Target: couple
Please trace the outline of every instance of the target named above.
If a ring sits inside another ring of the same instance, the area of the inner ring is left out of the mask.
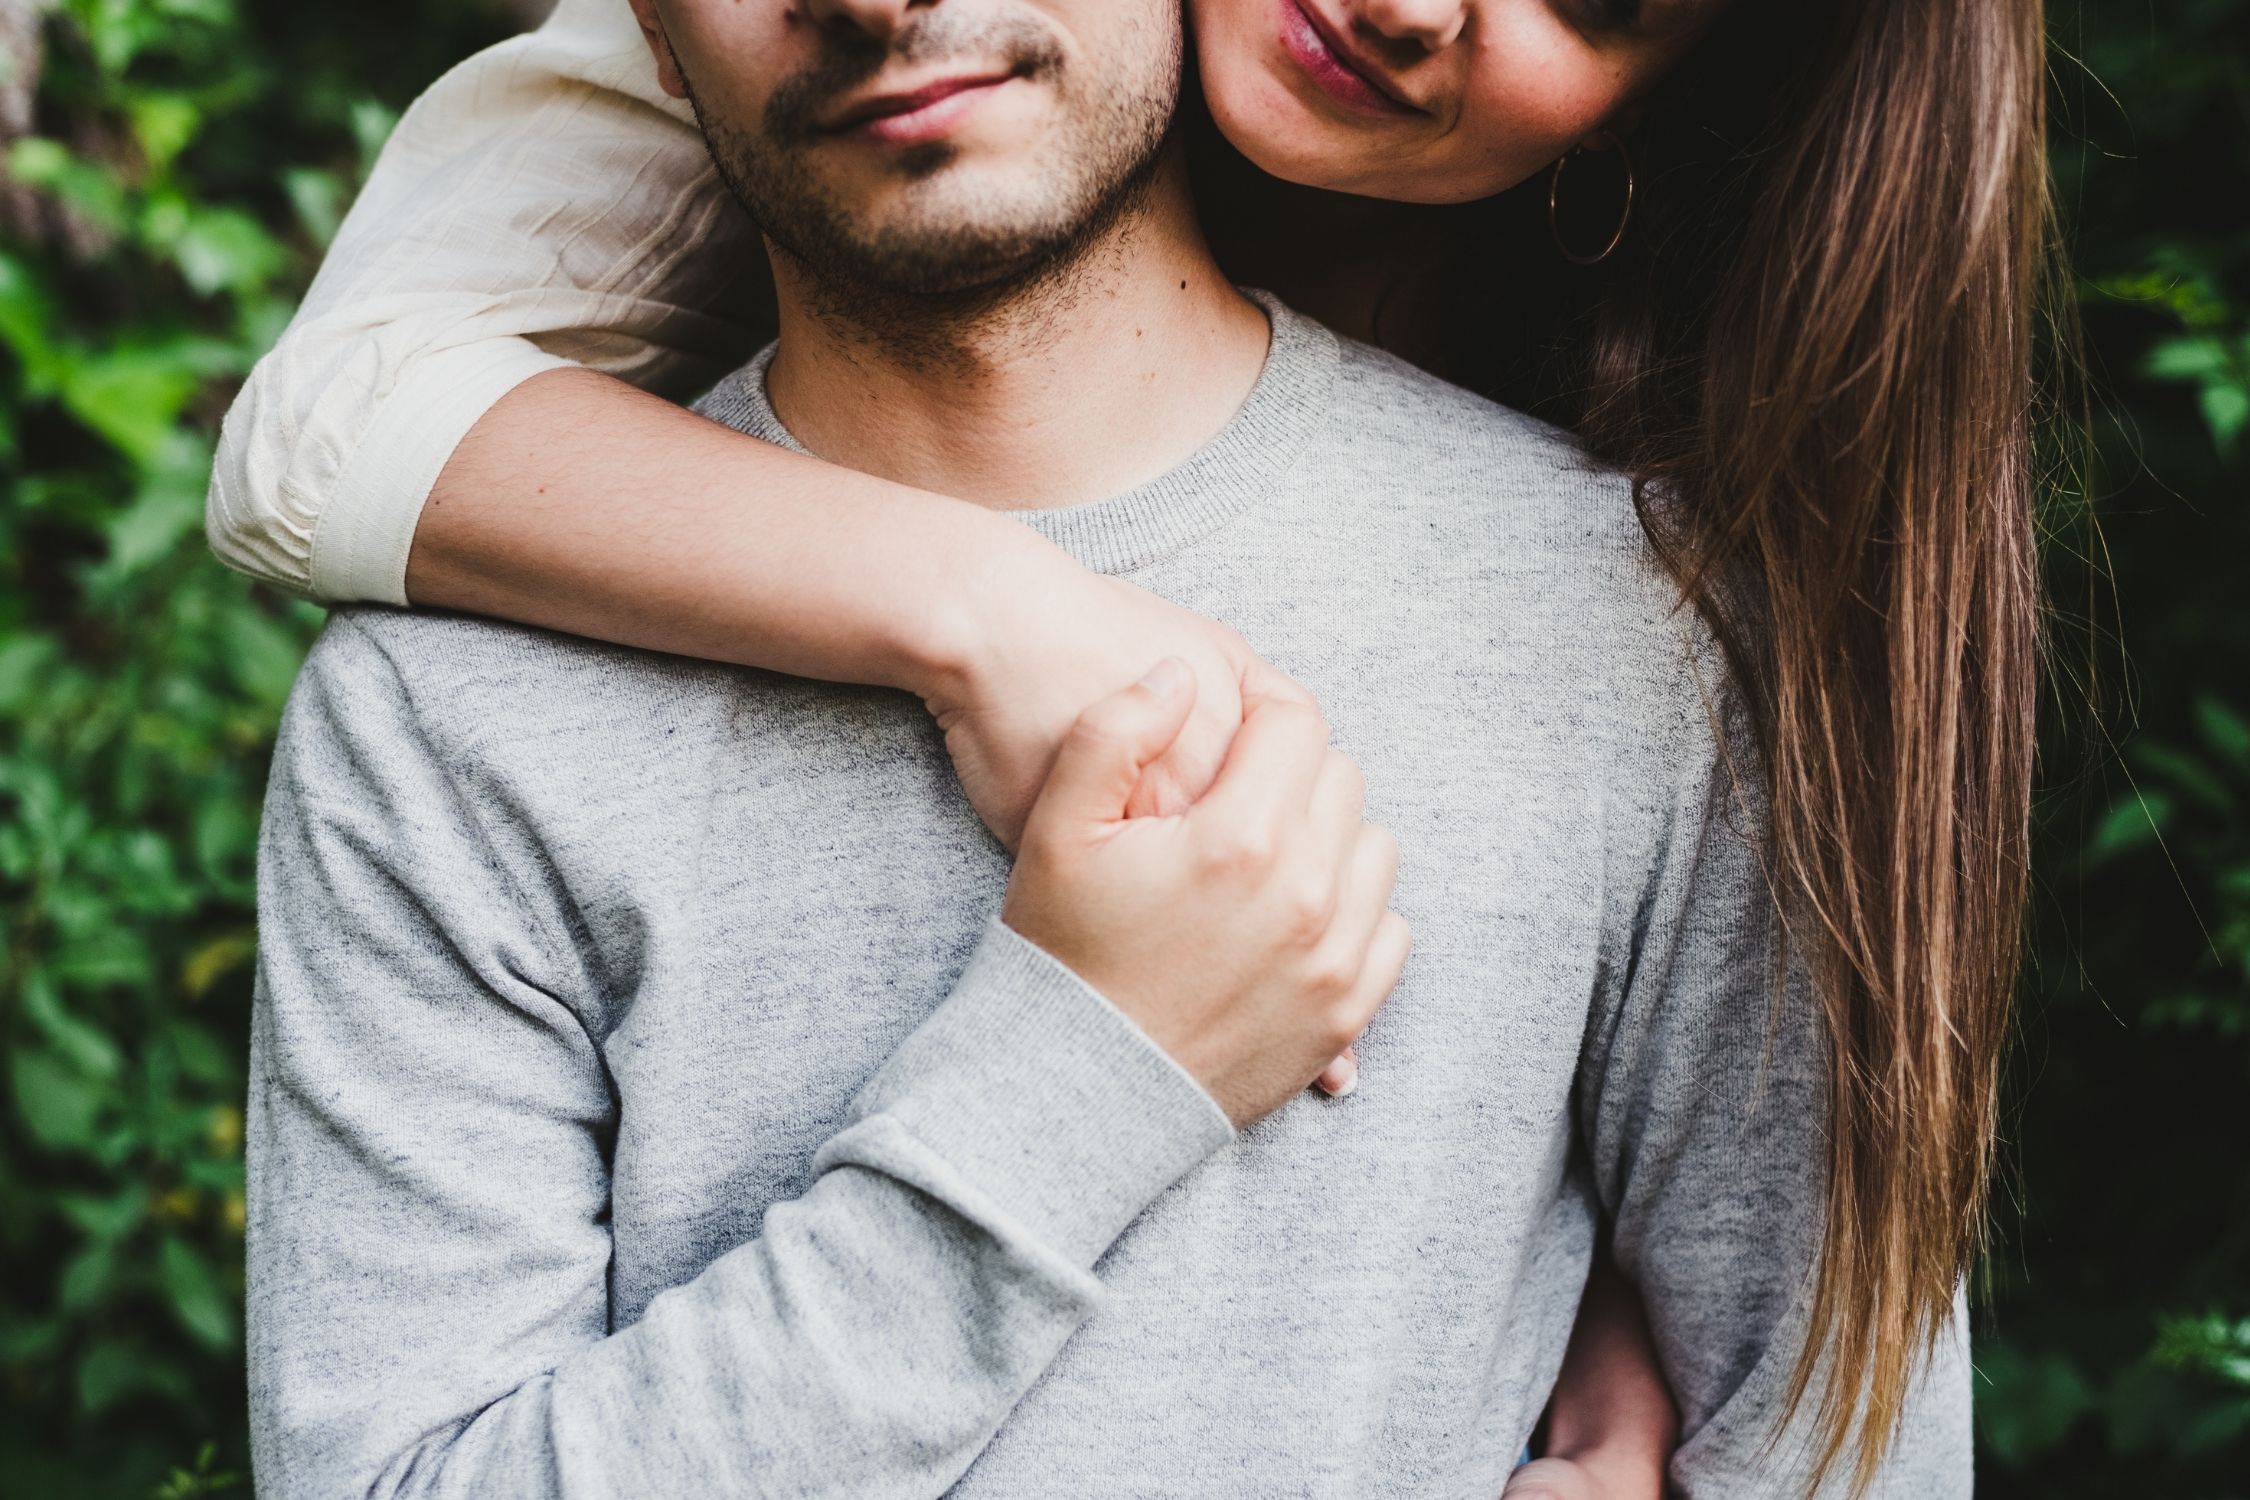
[[[1288,676],[1171,661],[1094,704],[1031,778],[980,764],[975,722],[933,722],[909,695],[698,664],[454,615],[342,611],[309,659],[284,727],[268,806],[251,1110],[250,1343],[259,1482],[270,1494],[1498,1495],[1553,1390],[1600,1240],[1638,1291],[1682,1425],[1668,1481],[1687,1495],[1790,1495],[1807,1484],[1822,1386],[1799,1389],[1830,1200],[1833,1058],[1809,980],[1780,973],[1751,718],[1719,646],[1650,551],[1631,485],[1563,437],[1227,283],[1202,240],[1175,131],[1184,36],[1166,0],[634,0],[655,77],[693,107],[716,166],[771,241],[781,337],[698,404],[705,417],[794,454],[777,478],[831,463],[999,507],[1089,568],[1231,625]],[[1966,1332],[1948,1316],[1827,1483],[1905,1497],[1968,1492]],[[1381,115],[1351,38],[1447,59],[1472,11],[1495,46],[1509,6],[1366,4],[1335,18],[1288,5],[1272,41],[1334,110]],[[1220,87],[1211,50],[1247,9],[1218,4],[1198,34],[1206,89]],[[1231,741],[1179,755],[1216,695]],[[980,588],[1011,587],[998,561],[951,555]],[[703,459],[686,445],[639,456],[656,472]],[[1021,840],[1013,865],[978,816]]]

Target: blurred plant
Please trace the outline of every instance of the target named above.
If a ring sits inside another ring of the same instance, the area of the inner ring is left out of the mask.
[[[387,72],[397,99],[489,35],[476,18],[432,3],[419,22],[234,0],[0,0],[0,369],[0,1124],[0,1484],[18,1494],[205,1496],[233,1487],[242,1464],[242,1113],[256,824],[269,738],[318,610],[253,590],[210,563],[199,527],[216,423],[234,383],[276,336],[392,112],[366,91]],[[377,26],[398,66],[371,68]]]
[[[2250,1271],[2250,681],[2250,615],[2241,589],[2250,515],[2250,3],[2198,0],[2152,13],[2121,4],[2056,2],[2057,183],[2083,284],[2082,306],[2101,404],[2097,474],[2101,536],[2053,549],[2060,661],[2072,690],[2096,694],[2052,721],[2037,859],[2042,899],[2012,1157],[2017,1185],[1978,1339],[1980,1493],[2054,1500],[2148,1494],[2179,1500],[2250,1498],[2250,1401],[2242,1376]]]

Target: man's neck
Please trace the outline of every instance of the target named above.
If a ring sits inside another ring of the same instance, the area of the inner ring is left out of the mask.
[[[781,254],[774,256],[781,334],[766,386],[776,414],[808,451],[874,475],[1001,508],[1047,507],[1104,498],[1155,478],[1208,443],[1242,404],[1263,368],[1269,332],[1264,312],[1233,288],[1212,258],[1194,218],[1183,163],[1170,152],[1143,196],[1066,266],[958,312],[937,310],[906,337],[881,337],[840,309],[823,308],[823,290]]]

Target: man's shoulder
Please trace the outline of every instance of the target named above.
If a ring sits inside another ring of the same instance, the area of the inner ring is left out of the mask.
[[[1339,336],[1340,376],[1345,400],[1379,397],[1378,413],[1391,416],[1403,427],[1455,431],[1467,438],[1503,442],[1548,462],[1569,458],[1587,462],[1582,443],[1568,430],[1508,406],[1431,373],[1392,352],[1354,338]]]
[[[300,670],[283,726],[281,754],[411,755],[442,760],[454,767],[617,753],[660,729],[686,705],[721,690],[721,668],[515,624],[444,612],[355,605],[334,609]]]
[[[504,703],[553,707],[570,701],[570,689],[596,682],[674,681],[716,671],[710,664],[655,654],[526,625],[442,611],[351,604],[334,609],[304,662],[299,683],[336,683],[364,696],[388,692],[438,710],[467,702]]]
[[[1351,339],[1342,339],[1334,441],[1396,477],[1401,498],[1421,497],[1456,522],[1501,526],[1518,540],[1598,552],[1611,561],[1639,558],[1646,552],[1630,477],[1594,456],[1571,431],[1434,376],[1391,353]]]
[[[1347,339],[1342,344],[1338,411],[1346,418],[1331,438],[1357,486],[1384,485],[1366,498],[1388,528],[1405,526],[1450,553],[1507,621],[1503,635],[1520,647],[1517,663],[1544,661],[1574,681],[1601,680],[1607,689],[1592,710],[1616,722],[1618,743],[1645,770],[1661,772],[1710,749],[1710,695],[1725,688],[1727,668],[1708,627],[1650,543],[1632,477],[1595,456],[1573,432],[1441,380],[1387,352]]]

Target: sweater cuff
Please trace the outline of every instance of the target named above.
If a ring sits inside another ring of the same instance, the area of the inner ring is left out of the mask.
[[[854,1122],[880,1113],[900,1125],[982,1192],[1019,1229],[1077,1264],[1090,1267],[1137,1215],[1182,1176],[1235,1137],[1231,1122],[1201,1085],[1130,1019],[1071,970],[994,918],[948,999],[904,1042],[854,1101]]]
[[[314,526],[309,565],[311,591],[320,599],[406,605],[407,564],[420,513],[445,464],[471,428],[503,396],[530,377],[572,364],[520,338],[485,339],[417,357],[411,379],[393,389],[357,442]]]

